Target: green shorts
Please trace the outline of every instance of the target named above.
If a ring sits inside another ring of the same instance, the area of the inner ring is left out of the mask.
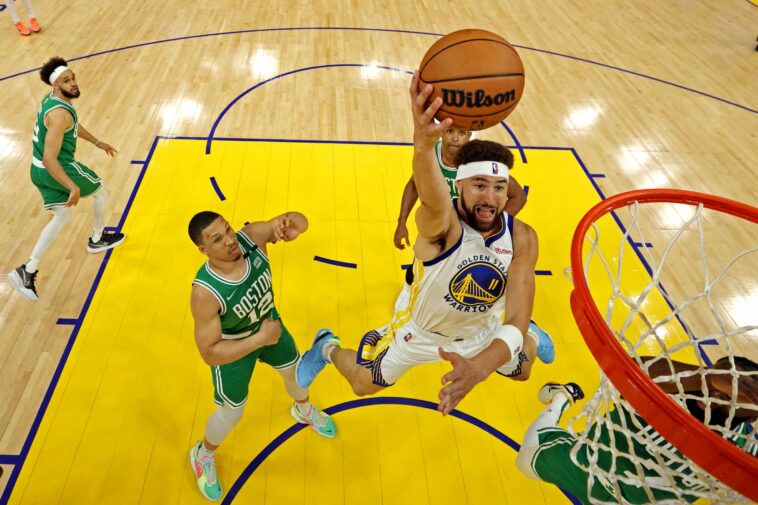
[[[299,357],[299,353],[293,338],[283,324],[280,339],[276,344],[260,348],[234,362],[218,366],[211,366],[214,388],[214,402],[219,405],[226,403],[236,408],[241,407],[245,404],[248,396],[248,388],[257,360],[261,361],[276,369],[284,369],[295,365]]]
[[[572,494],[584,504],[588,504],[588,486],[589,474],[574,464],[570,456],[571,450],[577,441],[576,437],[565,430],[559,428],[541,429],[538,434],[539,447],[533,457],[531,464],[533,470],[541,480],[551,483]]]
[[[591,479],[589,473],[575,464],[571,458],[571,450],[577,442],[577,438],[565,430],[558,428],[549,428],[538,431],[539,445],[531,461],[532,468],[542,481],[552,483],[572,494],[584,504],[590,504],[589,493],[593,500],[608,503],[618,503],[613,487],[604,479]],[[680,497],[668,490],[651,488],[654,498],[652,502],[642,487],[619,481],[617,485],[625,503],[636,505],[647,505],[667,500],[687,503],[691,503],[697,500],[697,496],[684,494]],[[629,474],[634,475],[636,470],[632,462],[627,458],[617,458],[615,462],[617,475]],[[602,468],[610,468],[610,454],[606,452],[599,455],[598,466]],[[682,486],[682,491],[688,490]],[[605,471],[597,473],[609,473]],[[655,477],[657,473],[650,476]]]
[[[50,175],[48,171],[33,164],[30,170],[31,179],[42,195],[44,208],[47,209],[65,204],[69,197],[69,191]],[[86,197],[90,196],[100,189],[102,185],[100,178],[95,172],[86,166],[76,161],[61,164],[64,171],[80,189],[80,197]]]

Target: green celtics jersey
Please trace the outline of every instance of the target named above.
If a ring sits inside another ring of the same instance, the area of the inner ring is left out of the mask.
[[[39,108],[33,134],[33,164],[40,168],[45,168],[42,162],[44,151],[45,140],[48,129],[45,123],[45,116],[51,111],[57,108],[63,108],[70,112],[73,120],[72,126],[64,133],[63,140],[60,151],[57,158],[61,164],[66,164],[74,161],[74,156],[77,142],[78,124],[78,117],[75,109],[71,104],[61,99],[56,97],[51,92],[44,97]]]
[[[687,460],[679,451],[652,428],[639,416],[615,409],[610,412],[608,422],[593,424],[588,431],[588,439],[595,441],[600,445],[616,448],[618,456],[615,461],[615,474],[634,478],[637,474],[637,469],[628,455],[633,454],[636,461],[649,461],[664,465],[670,469],[669,474],[677,488],[682,491],[684,501],[691,503],[697,500],[697,496],[688,492],[703,491],[706,487],[695,478],[691,478],[693,474],[692,467],[681,462]],[[598,450],[596,466],[605,471],[596,473],[596,479],[590,493],[595,498],[607,498],[607,494],[612,494],[612,484],[602,476],[610,474],[613,462],[611,455],[608,451]],[[640,467],[656,501],[676,499],[676,495],[666,489],[666,482],[655,469],[641,463]],[[750,453],[755,453],[754,434],[750,425],[743,422],[733,431],[739,435],[728,439]],[[617,481],[624,498],[631,504],[650,504],[649,497],[642,487]],[[577,452],[577,460],[583,465],[589,466],[588,446],[584,446]],[[642,436],[632,439],[632,448],[621,426],[638,433]],[[610,424],[616,428],[612,435],[607,428]]]
[[[207,261],[199,270],[193,283],[206,289],[217,299],[221,307],[220,314],[223,339],[236,339],[246,337],[259,331],[262,320],[268,317],[280,318],[274,306],[270,266],[268,259],[244,232],[240,231],[236,235],[246,263],[246,272],[240,280],[234,281],[225,278],[213,270]]]
[[[445,179],[449,189],[451,197],[458,197],[459,195],[455,184],[455,180],[457,173],[457,169],[453,167],[449,167],[444,164],[441,151],[442,147],[442,142],[440,139],[435,145],[435,151],[440,169]]]

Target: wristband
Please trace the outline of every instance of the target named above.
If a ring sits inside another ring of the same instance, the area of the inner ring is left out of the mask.
[[[501,325],[495,332],[493,336],[494,338],[502,340],[509,347],[512,357],[518,356],[522,349],[523,343],[523,334],[518,328],[512,325]]]
[[[95,145],[97,147],[99,147],[100,141],[98,140],[96,140]]]

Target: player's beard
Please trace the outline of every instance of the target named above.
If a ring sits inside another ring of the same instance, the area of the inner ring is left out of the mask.
[[[77,87],[75,92],[70,92],[62,88],[60,88],[61,93],[64,97],[72,99],[74,98],[78,98],[80,96],[80,92],[78,88]]]
[[[469,208],[465,202],[462,192],[460,198],[460,204],[465,214],[467,223],[479,232],[490,232],[498,225],[499,221],[497,216],[502,213],[503,209],[495,209],[494,218],[490,223],[481,222],[476,215],[476,206]]]

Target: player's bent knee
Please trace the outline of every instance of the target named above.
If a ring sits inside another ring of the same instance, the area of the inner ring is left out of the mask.
[[[532,479],[541,480],[536,474],[531,466],[531,462],[535,454],[536,448],[522,446],[518,454],[516,461],[516,466],[523,474]]]
[[[384,389],[382,386],[375,385],[375,384],[362,381],[359,381],[351,385],[354,393],[355,394],[361,397],[365,396],[372,395]]]

